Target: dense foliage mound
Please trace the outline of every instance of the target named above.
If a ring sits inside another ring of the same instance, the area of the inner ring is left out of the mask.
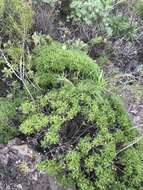
[[[103,81],[99,81],[100,79],[100,72],[99,67],[95,64],[94,63],[92,59],[91,59],[86,55],[79,52],[73,51],[64,48],[67,48],[57,43],[52,43],[52,45],[48,46],[44,46],[39,49],[38,47],[34,52],[36,56],[33,61],[34,64],[36,68],[36,81],[43,87],[49,87],[50,83],[53,86],[57,86],[62,85],[62,87],[64,83],[70,83],[71,85],[72,86],[77,84],[77,85],[84,80],[84,82],[98,83],[99,86],[103,85]]]
[[[46,46],[40,47],[35,50],[33,55],[32,62],[33,69],[35,73],[34,78],[44,90],[40,95],[36,97],[35,102],[27,100],[22,105],[22,110],[25,117],[21,125],[21,132],[34,138],[37,145],[47,156],[47,160],[40,163],[39,168],[48,171],[48,174],[56,177],[62,184],[84,190],[110,190],[114,189],[119,190],[141,190],[143,183],[142,143],[136,143],[139,134],[133,127],[119,99],[111,95],[105,88],[101,72],[95,62],[91,60],[88,56],[66,48],[59,44],[53,42]]]

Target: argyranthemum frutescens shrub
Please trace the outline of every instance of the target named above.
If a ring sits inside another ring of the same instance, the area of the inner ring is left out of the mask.
[[[100,70],[93,60],[86,55],[69,49],[62,48],[62,45],[52,42],[50,45],[44,46],[35,50],[32,61],[35,74],[35,79],[44,90],[42,95],[37,96],[34,103],[27,100],[22,106],[23,113],[25,114],[25,118],[21,125],[21,130],[25,135],[30,135],[37,140],[38,146],[44,151],[47,156],[47,160],[45,160],[39,164],[39,168],[47,171],[49,175],[55,176],[62,184],[74,187],[81,190],[124,190],[126,189],[131,190],[142,189],[143,180],[142,145],[141,141],[135,144],[139,135],[137,130],[133,129],[130,121],[119,99],[109,94],[104,87],[105,82],[102,77]]]

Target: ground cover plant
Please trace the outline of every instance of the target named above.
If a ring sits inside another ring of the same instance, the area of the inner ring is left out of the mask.
[[[25,135],[30,135],[37,140],[37,147],[44,151],[48,159],[39,164],[39,169],[46,170],[49,175],[56,176],[59,181],[64,185],[74,187],[81,190],[104,189],[142,189],[142,174],[143,170],[142,155],[142,142],[138,143],[141,139],[137,130],[132,128],[132,124],[119,99],[106,91],[105,82],[98,67],[95,62],[86,55],[69,49],[64,49],[62,45],[52,42],[51,44],[35,49],[32,60],[33,68],[35,71],[35,79],[44,90],[43,94],[36,97],[35,103],[27,101],[22,104],[22,109],[25,116],[20,129]]]
[[[19,105],[18,101],[14,101],[11,99],[7,99],[3,97],[3,99],[1,96],[0,101],[0,143],[6,143],[11,139],[17,135],[18,135],[18,130],[17,126],[18,128],[17,118],[16,107],[20,106]]]

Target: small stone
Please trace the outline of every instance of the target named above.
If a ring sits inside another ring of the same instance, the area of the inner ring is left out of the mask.
[[[17,187],[19,190],[22,190],[22,185],[20,184],[18,184]]]

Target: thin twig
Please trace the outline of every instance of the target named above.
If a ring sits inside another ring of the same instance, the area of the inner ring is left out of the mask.
[[[34,100],[34,99],[29,89],[28,88],[26,83],[24,79],[19,72],[19,74],[17,74],[17,73],[14,68],[13,68],[11,64],[7,59],[5,55],[2,50],[1,48],[0,50],[1,56],[2,56],[4,60],[7,65],[11,70],[16,77],[22,82],[29,95],[33,102]]]
[[[139,141],[143,139],[143,135],[139,137],[131,142],[126,146],[122,149],[118,151],[116,155],[117,155],[127,149],[138,143]]]

